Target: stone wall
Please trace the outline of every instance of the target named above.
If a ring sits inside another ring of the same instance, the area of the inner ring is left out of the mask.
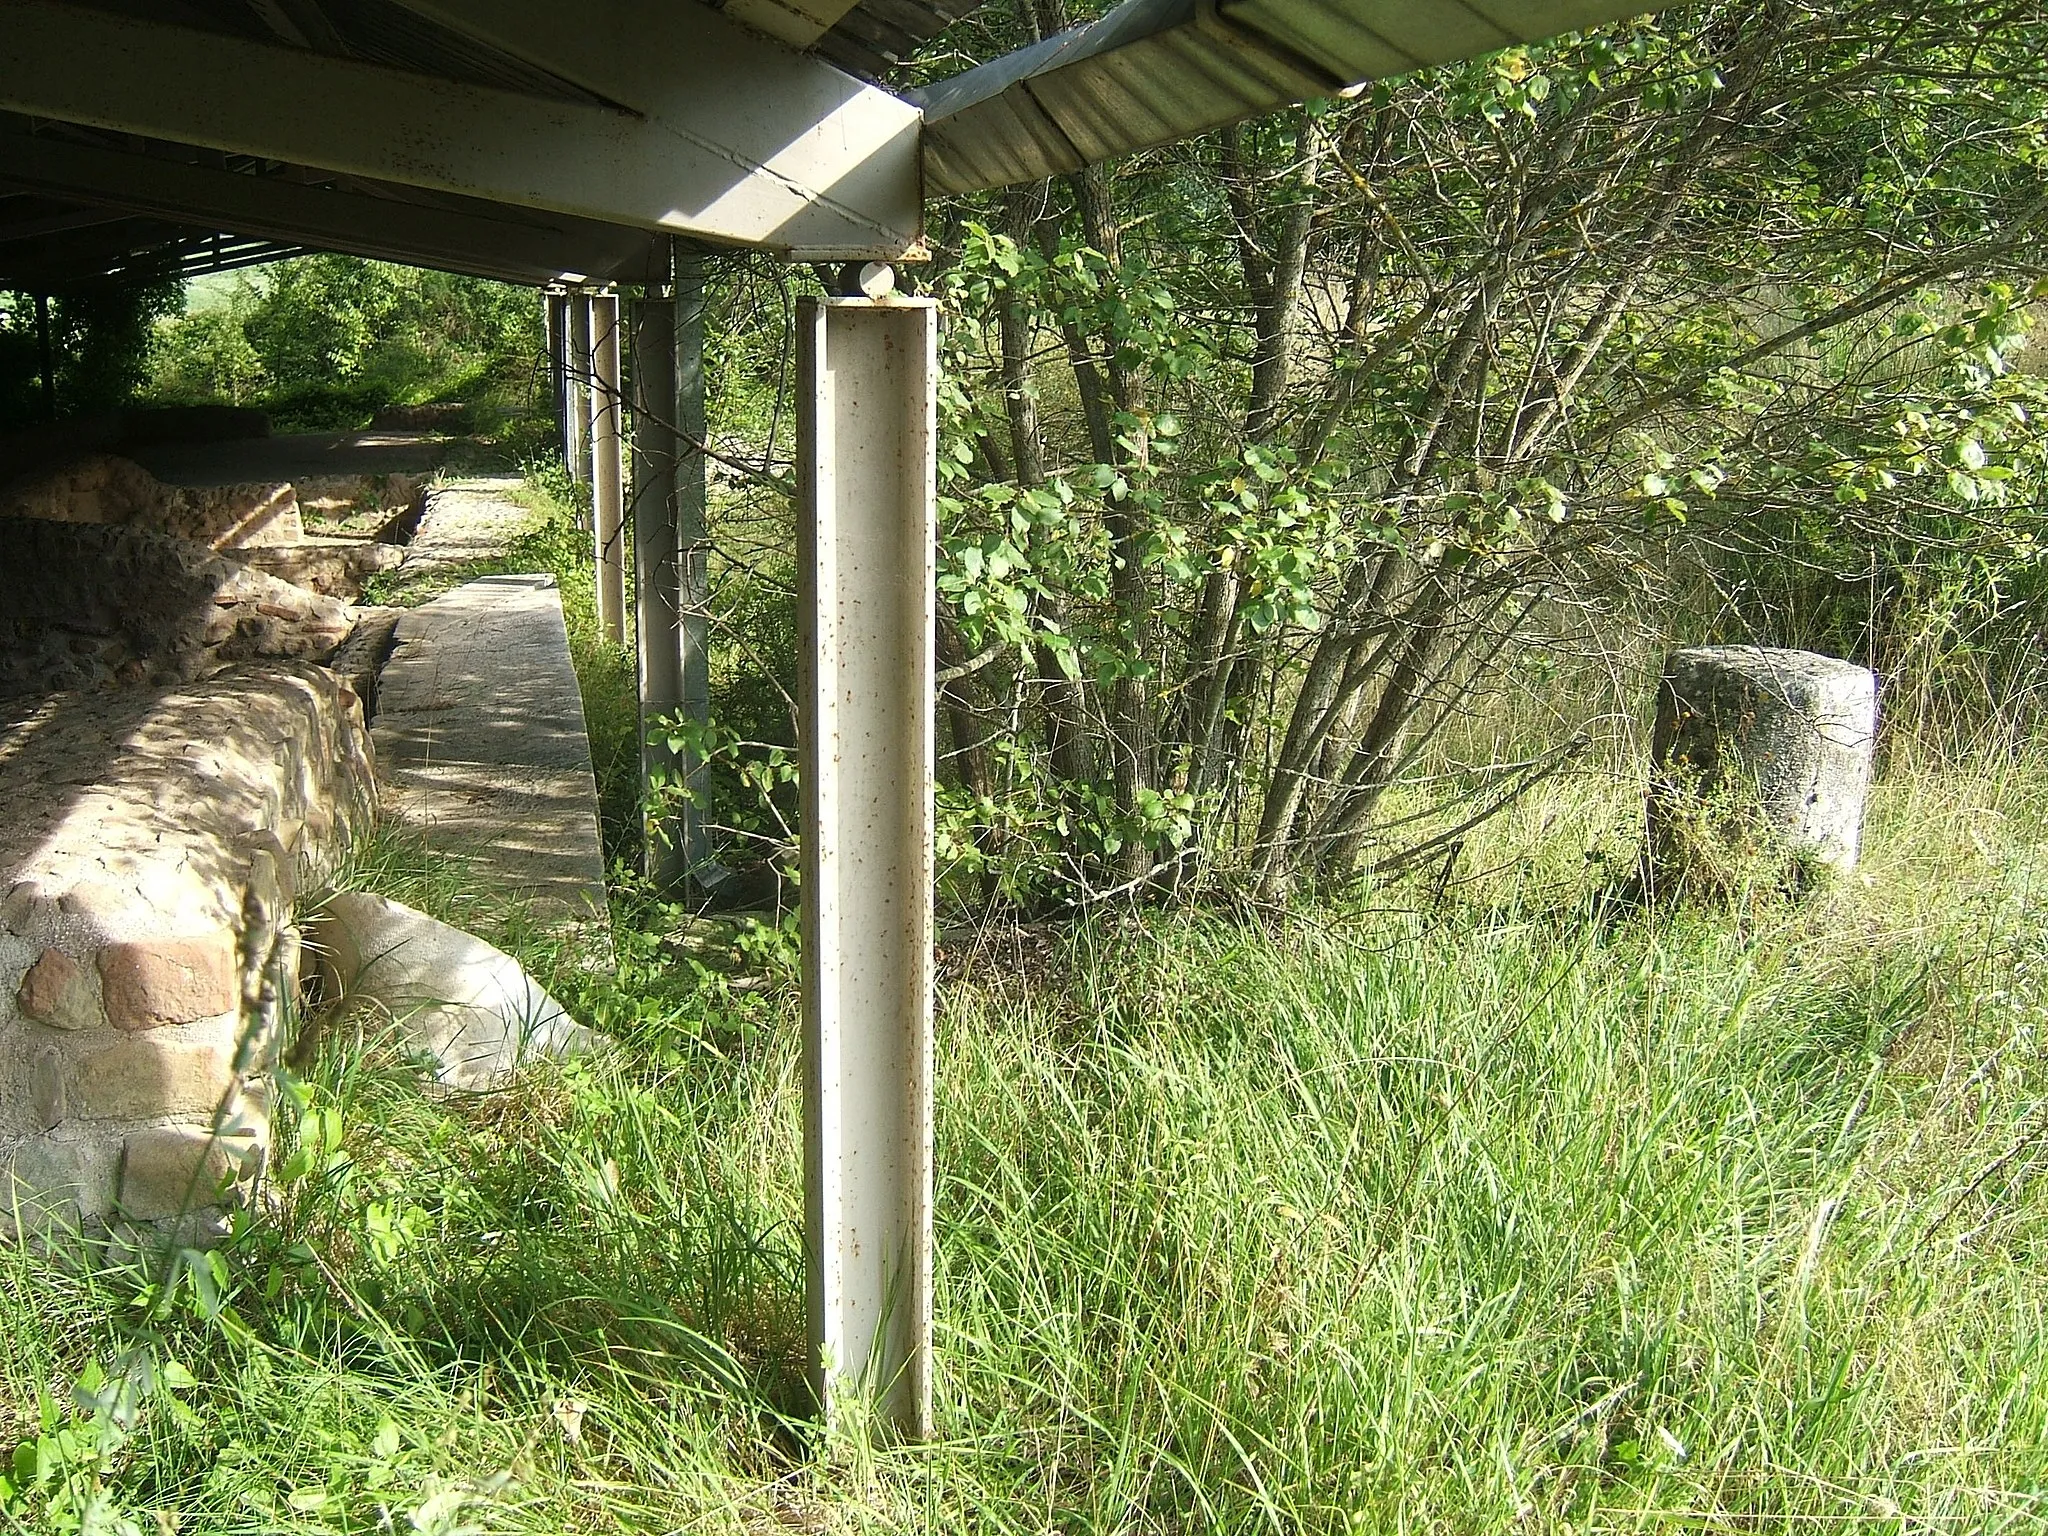
[[[207,486],[177,486],[160,483],[143,467],[117,455],[95,454],[71,459],[0,485],[0,525],[11,519],[129,529],[182,540],[319,595],[353,602],[371,577],[399,565],[422,511],[425,485],[419,476],[397,474],[312,476],[295,482],[265,481]],[[45,545],[42,553],[63,555],[68,547]],[[0,621],[11,611],[0,602]]]
[[[0,697],[73,689],[195,681],[234,663],[263,659],[326,660],[347,637],[354,622],[346,605],[211,553],[201,544],[139,527],[30,519],[0,520]]]
[[[259,482],[199,487],[180,487],[161,484],[141,466],[115,455],[90,455],[17,480],[0,489],[0,516],[74,523],[132,526],[191,540],[216,551],[297,544],[304,540],[305,530],[295,486],[286,482]]]
[[[0,1232],[144,1227],[194,1241],[219,1228],[222,1208],[259,1175],[268,1145],[271,1077],[298,982],[299,940],[289,917],[295,892],[328,867],[375,810],[374,776],[360,705],[351,687],[320,666],[285,663],[235,669],[186,687],[56,695],[0,713],[0,789],[10,813],[0,824]]]

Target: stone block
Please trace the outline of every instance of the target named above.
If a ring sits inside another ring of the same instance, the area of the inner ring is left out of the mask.
[[[270,1142],[272,1101],[273,1097],[269,1078],[248,1078],[218,1113],[214,1122],[221,1135],[230,1138],[252,1138],[258,1148],[267,1148]]]
[[[0,1233],[44,1230],[51,1224],[105,1216],[113,1204],[119,1165],[120,1142],[97,1138],[41,1136],[19,1143],[0,1156]]]
[[[68,1119],[67,1075],[62,1055],[53,1046],[36,1053],[29,1073],[29,1091],[32,1111],[39,1128],[48,1130]]]
[[[604,1038],[578,1023],[513,958],[482,940],[389,899],[364,892],[341,892],[331,897],[315,919],[314,938],[345,1007],[371,1005],[391,1019],[408,1052],[432,1058],[440,1084],[469,1092],[505,1087],[524,1063],[543,1057],[563,1057],[585,1053]]]
[[[91,1029],[103,1022],[90,969],[59,949],[46,948],[26,973],[17,993],[17,1003],[23,1015],[52,1027],[69,1030]]]
[[[238,1186],[255,1175],[260,1153],[254,1136],[217,1136],[212,1130],[195,1125],[141,1130],[126,1137],[121,1164],[118,1204],[126,1217],[141,1221],[163,1220],[224,1203],[235,1195]]]
[[[1703,892],[1732,883],[1729,873],[1753,855],[1783,860],[1794,886],[1811,867],[1850,871],[1858,860],[1865,799],[1872,771],[1877,722],[1876,682],[1872,672],[1845,661],[1802,651],[1739,645],[1679,649],[1668,658],[1659,689],[1653,739],[1644,884],[1652,890],[1691,886]]]
[[[237,1009],[240,991],[235,940],[226,930],[198,936],[113,943],[100,952],[99,963],[106,1011],[110,1022],[121,1029],[140,1030],[212,1017]]]
[[[30,936],[49,923],[51,914],[46,892],[38,882],[31,880],[20,880],[11,885],[4,899],[0,899],[0,923],[11,935]]]
[[[237,1045],[230,1022],[194,1033],[161,1031],[129,1036],[77,1058],[70,1068],[63,1101],[69,1117],[89,1120],[140,1120],[172,1115],[211,1114],[218,1110],[236,1084]]]

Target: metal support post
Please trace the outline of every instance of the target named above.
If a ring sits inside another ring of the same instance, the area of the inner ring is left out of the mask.
[[[677,603],[681,657],[680,711],[689,720],[703,726],[709,720],[709,679],[708,462],[704,449],[708,427],[704,363],[707,262],[700,254],[678,251],[675,263],[677,397],[679,437],[676,475],[679,553]],[[657,874],[666,886],[687,877],[702,881],[725,872],[709,866],[710,847],[701,809],[686,802],[671,833],[675,844],[672,857]],[[684,754],[677,765],[685,784],[694,791],[703,788],[704,770],[694,754]]]
[[[563,457],[572,483],[590,484],[590,432],[592,360],[591,299],[586,292],[572,292],[567,295],[566,370],[568,401]]]
[[[625,567],[623,541],[619,305],[617,294],[606,292],[592,298],[593,354],[591,440],[593,518],[595,539],[597,617],[605,640],[618,645],[624,644],[624,589]]]
[[[634,306],[633,364],[634,406],[632,517],[636,576],[636,645],[638,661],[643,821],[648,875],[664,885],[679,871],[680,854],[659,823],[654,796],[656,782],[676,780],[676,760],[656,722],[681,707],[683,672],[678,613],[677,430],[676,306],[665,290],[650,289]]]
[[[567,315],[567,294],[557,288],[544,291],[543,320],[551,393],[550,397],[557,441],[562,445],[566,460],[568,445]]]
[[[804,300],[799,310],[798,441],[801,648],[802,926],[806,1180],[807,1308],[813,1384],[829,1421],[839,1417],[847,1395],[872,1401],[878,1417],[913,1436],[929,1432],[931,1403],[933,591],[936,309],[929,300]]]

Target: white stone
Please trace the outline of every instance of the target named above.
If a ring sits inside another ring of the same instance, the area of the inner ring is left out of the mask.
[[[1651,859],[1647,869],[1654,883],[1685,877],[1685,833],[1694,805],[1715,794],[1755,799],[1749,817],[1757,834],[1788,854],[1843,872],[1855,867],[1860,851],[1864,806],[1873,764],[1877,718],[1876,680],[1869,670],[1838,659],[1793,650],[1747,646],[1715,646],[1678,650],[1669,657],[1659,689],[1650,806]]]
[[[565,1056],[584,1053],[602,1038],[581,1025],[510,956],[478,938],[389,899],[360,891],[333,895],[308,923],[309,938],[346,1008],[373,1003],[389,1013],[409,1047],[435,1060],[437,1080],[446,1087],[475,1091],[505,1086],[524,1062],[536,1056]]]

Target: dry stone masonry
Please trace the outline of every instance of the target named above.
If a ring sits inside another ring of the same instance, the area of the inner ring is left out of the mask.
[[[195,681],[233,663],[264,659],[326,660],[347,638],[354,624],[346,605],[211,553],[196,542],[137,527],[0,519],[0,545],[8,556],[0,568],[0,697],[68,689]]]
[[[545,577],[480,581],[416,612],[350,607],[365,572],[404,561],[434,581],[476,554],[498,554],[528,519],[496,486],[470,482],[422,503],[419,484],[394,475],[169,488],[126,460],[97,454],[0,488],[0,974],[0,1237],[106,1234],[125,1241],[206,1241],[257,1185],[268,1149],[272,1078],[301,992],[294,901],[376,816],[378,793],[365,712],[394,649],[395,802],[432,804],[435,841],[452,832],[501,860],[507,887],[590,920],[604,911],[594,790],[559,605]],[[350,1004],[374,997],[439,1065],[444,1086],[495,1087],[530,1054],[587,1048],[592,1039],[502,953],[399,908],[409,924],[402,958],[358,946],[339,991]],[[395,917],[379,898],[343,896],[336,903]]]
[[[14,482],[0,493],[0,515],[60,522],[133,526],[201,543],[215,551],[295,544],[304,540],[305,530],[294,485],[274,482],[190,488],[164,486],[139,465],[114,455],[94,455],[72,461]]]
[[[418,477],[398,475],[317,476],[294,483],[274,480],[207,486],[164,485],[132,460],[96,453],[46,468],[0,487],[0,518],[130,529],[199,545],[229,560],[324,595],[353,600],[371,576],[395,567],[403,558],[402,544],[417,519],[424,488]]]
[[[320,476],[297,484],[272,481],[197,487],[167,486],[127,459],[99,453],[38,471],[0,489],[0,697],[73,689],[195,681],[234,663],[265,659],[327,660],[348,636],[354,620],[346,607],[372,575],[396,567],[420,512],[422,482],[409,476]]]
[[[0,839],[0,1233],[140,1224],[201,1237],[259,1170],[268,1139],[271,1076],[298,981],[299,936],[291,924],[292,899],[375,814],[372,766],[359,703],[344,682],[318,666],[290,663],[231,670],[186,687],[56,694],[0,715],[0,788],[10,808]]]

